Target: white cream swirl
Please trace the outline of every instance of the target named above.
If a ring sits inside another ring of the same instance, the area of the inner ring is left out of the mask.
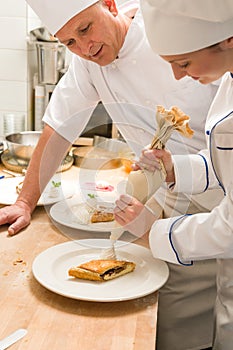
[[[111,240],[111,246],[109,248],[105,248],[101,251],[100,258],[100,259],[105,260],[115,260],[117,259],[115,249],[115,240]]]
[[[111,232],[110,236],[110,240],[111,246],[107,248],[103,249],[100,255],[100,259],[107,260],[115,260],[117,259],[115,249],[115,244],[119,237],[123,234],[124,230],[123,231],[122,227],[115,227]]]

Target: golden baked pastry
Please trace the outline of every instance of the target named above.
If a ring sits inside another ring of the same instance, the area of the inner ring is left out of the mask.
[[[113,213],[99,210],[95,210],[91,217],[91,223],[105,222],[109,222],[114,220],[114,215]]]
[[[72,276],[76,278],[94,281],[105,281],[113,279],[121,276],[131,272],[135,269],[136,265],[134,262],[123,261],[119,260],[92,260],[82,264],[76,267],[71,267],[68,272],[69,276]]]

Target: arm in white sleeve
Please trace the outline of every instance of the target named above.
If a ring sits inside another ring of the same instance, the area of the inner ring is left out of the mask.
[[[209,151],[205,150],[197,154],[185,155],[174,155],[173,157],[175,176],[176,181],[174,186],[172,187],[172,191],[176,192],[181,192],[189,194],[196,194],[204,192],[208,189],[219,188],[218,182],[214,174],[209,156]]]
[[[61,79],[54,90],[47,108],[43,117],[43,121],[55,130],[59,134],[70,142],[72,143],[79,136],[86,126],[90,118],[92,113],[100,99],[98,94],[92,82],[91,77],[85,63],[79,57],[75,56],[72,61],[67,72],[65,74]]]
[[[226,195],[219,206],[215,207],[210,213],[202,213],[198,214],[159,220],[152,226],[149,239],[150,243],[150,247],[154,257],[174,263],[187,265],[192,264],[192,260],[199,260],[217,258],[233,258],[233,229],[232,225],[233,219],[233,191],[231,190]]]

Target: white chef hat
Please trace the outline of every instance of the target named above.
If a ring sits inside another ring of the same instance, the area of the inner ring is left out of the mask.
[[[98,1],[99,0],[26,0],[27,2],[50,32],[53,35],[59,30],[73,17]]]
[[[147,36],[151,46],[159,55],[170,55],[181,54],[198,50],[212,45],[232,36],[233,36],[233,0],[141,0],[141,6],[144,19]]]

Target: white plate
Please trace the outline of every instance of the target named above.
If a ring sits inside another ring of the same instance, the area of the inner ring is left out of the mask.
[[[153,257],[150,250],[135,244],[120,245],[126,242],[120,242],[116,250],[118,259],[122,259],[132,261],[136,263],[136,267],[133,272],[109,281],[103,282],[88,281],[73,278],[68,276],[68,268],[75,266],[93,259],[98,259],[101,251],[100,242],[106,247],[108,240],[89,240],[92,247],[88,248],[82,245],[82,241],[71,241],[54,246],[46,250],[37,256],[33,263],[32,269],[34,276],[40,284],[49,290],[63,296],[75,299],[100,302],[110,302],[128,300],[145,296],[159,289],[166,281],[168,277],[168,268],[166,263]]]
[[[88,231],[97,232],[109,232],[114,229],[117,225],[115,221],[110,222],[96,223],[83,224],[78,222],[75,209],[76,206],[85,202],[83,196],[76,193],[74,197],[59,202],[59,203],[54,204],[50,210],[50,214],[53,220],[58,223],[71,228]],[[110,205],[115,202],[113,197],[109,197],[101,193],[102,197],[101,200],[105,201]]]
[[[75,193],[74,185],[69,181],[61,180],[61,186],[59,189],[59,195],[54,198],[50,196],[50,190],[52,185],[51,180],[55,180],[56,182],[57,178],[53,177],[46,187],[37,204],[38,206],[52,204],[70,197]],[[16,200],[18,195],[16,191],[16,186],[25,179],[23,177],[19,177],[0,179],[0,203],[2,204],[9,205],[14,204]]]

